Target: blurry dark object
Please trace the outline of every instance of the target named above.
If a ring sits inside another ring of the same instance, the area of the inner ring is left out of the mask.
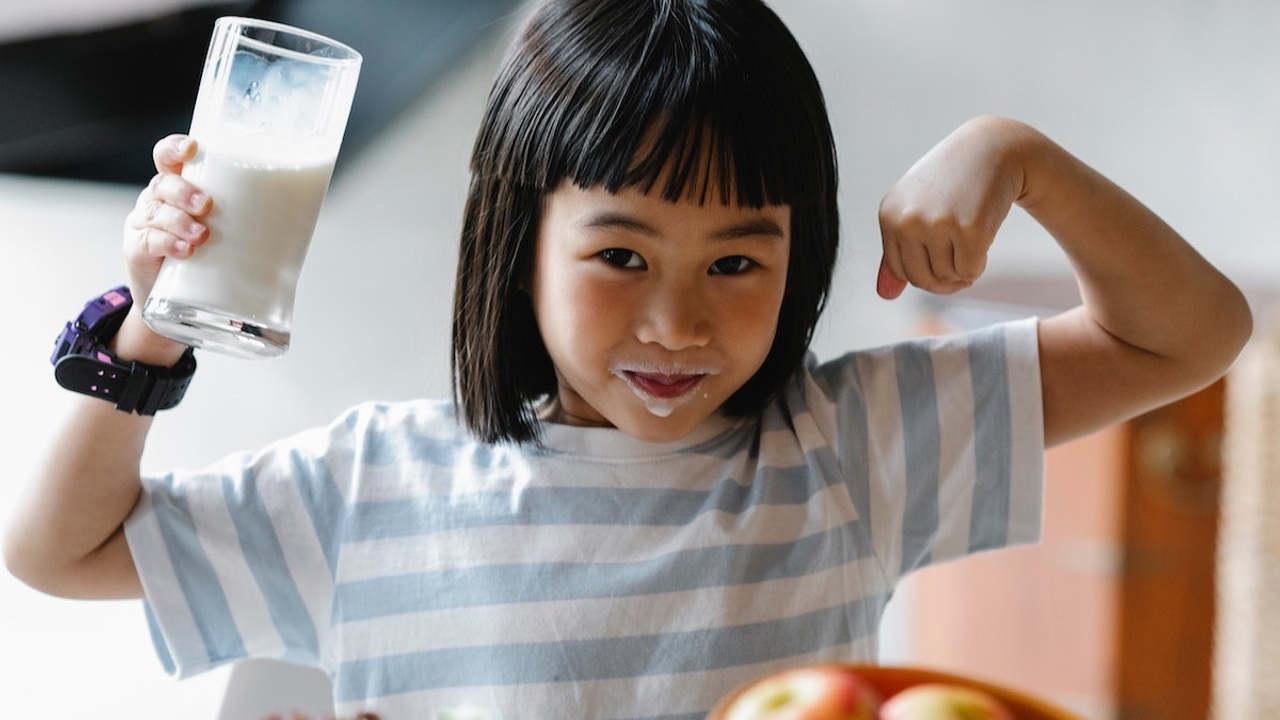
[[[0,172],[140,184],[155,174],[149,158],[152,144],[167,133],[186,131],[214,20],[223,15],[241,15],[280,21],[333,37],[359,50],[365,59],[337,170],[460,59],[503,17],[520,5],[519,0],[242,0],[201,6],[136,23],[89,32],[27,39],[0,45]]]

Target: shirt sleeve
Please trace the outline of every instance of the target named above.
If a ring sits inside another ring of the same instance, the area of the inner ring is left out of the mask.
[[[328,457],[346,425],[337,423],[329,428],[311,431],[271,446],[257,454],[237,454],[198,472],[179,471],[144,480],[141,500],[125,524],[126,537],[145,592],[146,613],[157,652],[167,672],[182,678],[243,658],[258,657],[324,667],[327,654],[325,643],[332,601],[344,496],[332,475]]]
[[[1040,538],[1044,463],[1043,416],[1036,319],[1032,318],[961,334],[919,339],[856,353],[818,368],[813,377],[832,404],[830,424],[838,438],[837,452],[860,517],[870,524],[870,535],[887,580],[892,584],[912,570],[984,550],[1037,542]]]

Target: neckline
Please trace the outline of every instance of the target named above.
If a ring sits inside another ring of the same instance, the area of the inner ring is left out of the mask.
[[[543,446],[557,452],[576,456],[603,459],[634,459],[655,458],[675,454],[706,442],[734,428],[743,422],[742,418],[729,417],[720,412],[716,412],[705,420],[688,435],[678,440],[660,443],[648,442],[635,438],[616,428],[579,426],[543,421],[542,426],[541,441]]]

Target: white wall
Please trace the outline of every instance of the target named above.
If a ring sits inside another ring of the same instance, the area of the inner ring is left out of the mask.
[[[1274,229],[1280,226],[1280,46],[1280,4],[1259,0],[1209,4],[1187,0],[1145,0],[1030,3],[1017,0],[775,0],[816,64],[828,93],[841,154],[845,252],[832,305],[816,344],[821,355],[911,334],[913,296],[891,304],[876,299],[872,290],[878,246],[874,211],[882,193],[925,150],[963,120],[978,113],[1004,113],[1030,121],[1146,201],[1229,273],[1251,284],[1280,279]],[[455,243],[466,179],[466,156],[498,50],[482,47],[472,61],[334,183],[299,289],[293,350],[283,359],[255,363],[202,354],[200,371],[183,406],[161,418],[149,444],[146,466],[194,465],[325,420],[353,401],[447,393],[448,322]],[[122,281],[119,229],[138,189],[0,177],[0,279],[8,295],[0,370],[9,416],[0,438],[0,515],[6,514],[67,398],[53,383],[47,358],[57,331],[91,293]],[[173,686],[159,674],[136,603],[76,604],[41,597],[0,572],[0,687],[8,713],[60,718],[213,718],[225,673]],[[994,249],[990,272],[1065,272],[1053,243],[1016,211]],[[891,614],[889,655],[906,628]]]

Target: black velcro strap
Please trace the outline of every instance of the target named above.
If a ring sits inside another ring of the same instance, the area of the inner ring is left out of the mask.
[[[147,415],[176,406],[182,399],[196,369],[194,349],[188,348],[174,368],[165,368],[134,362],[126,366],[105,353],[98,353],[95,358],[83,355],[66,355],[55,364],[55,377],[60,385],[68,389],[112,402],[121,411]]]
[[[97,360],[84,355],[67,355],[58,360],[54,368],[55,379],[64,388],[117,403],[131,372],[129,368],[115,363],[101,354]]]

